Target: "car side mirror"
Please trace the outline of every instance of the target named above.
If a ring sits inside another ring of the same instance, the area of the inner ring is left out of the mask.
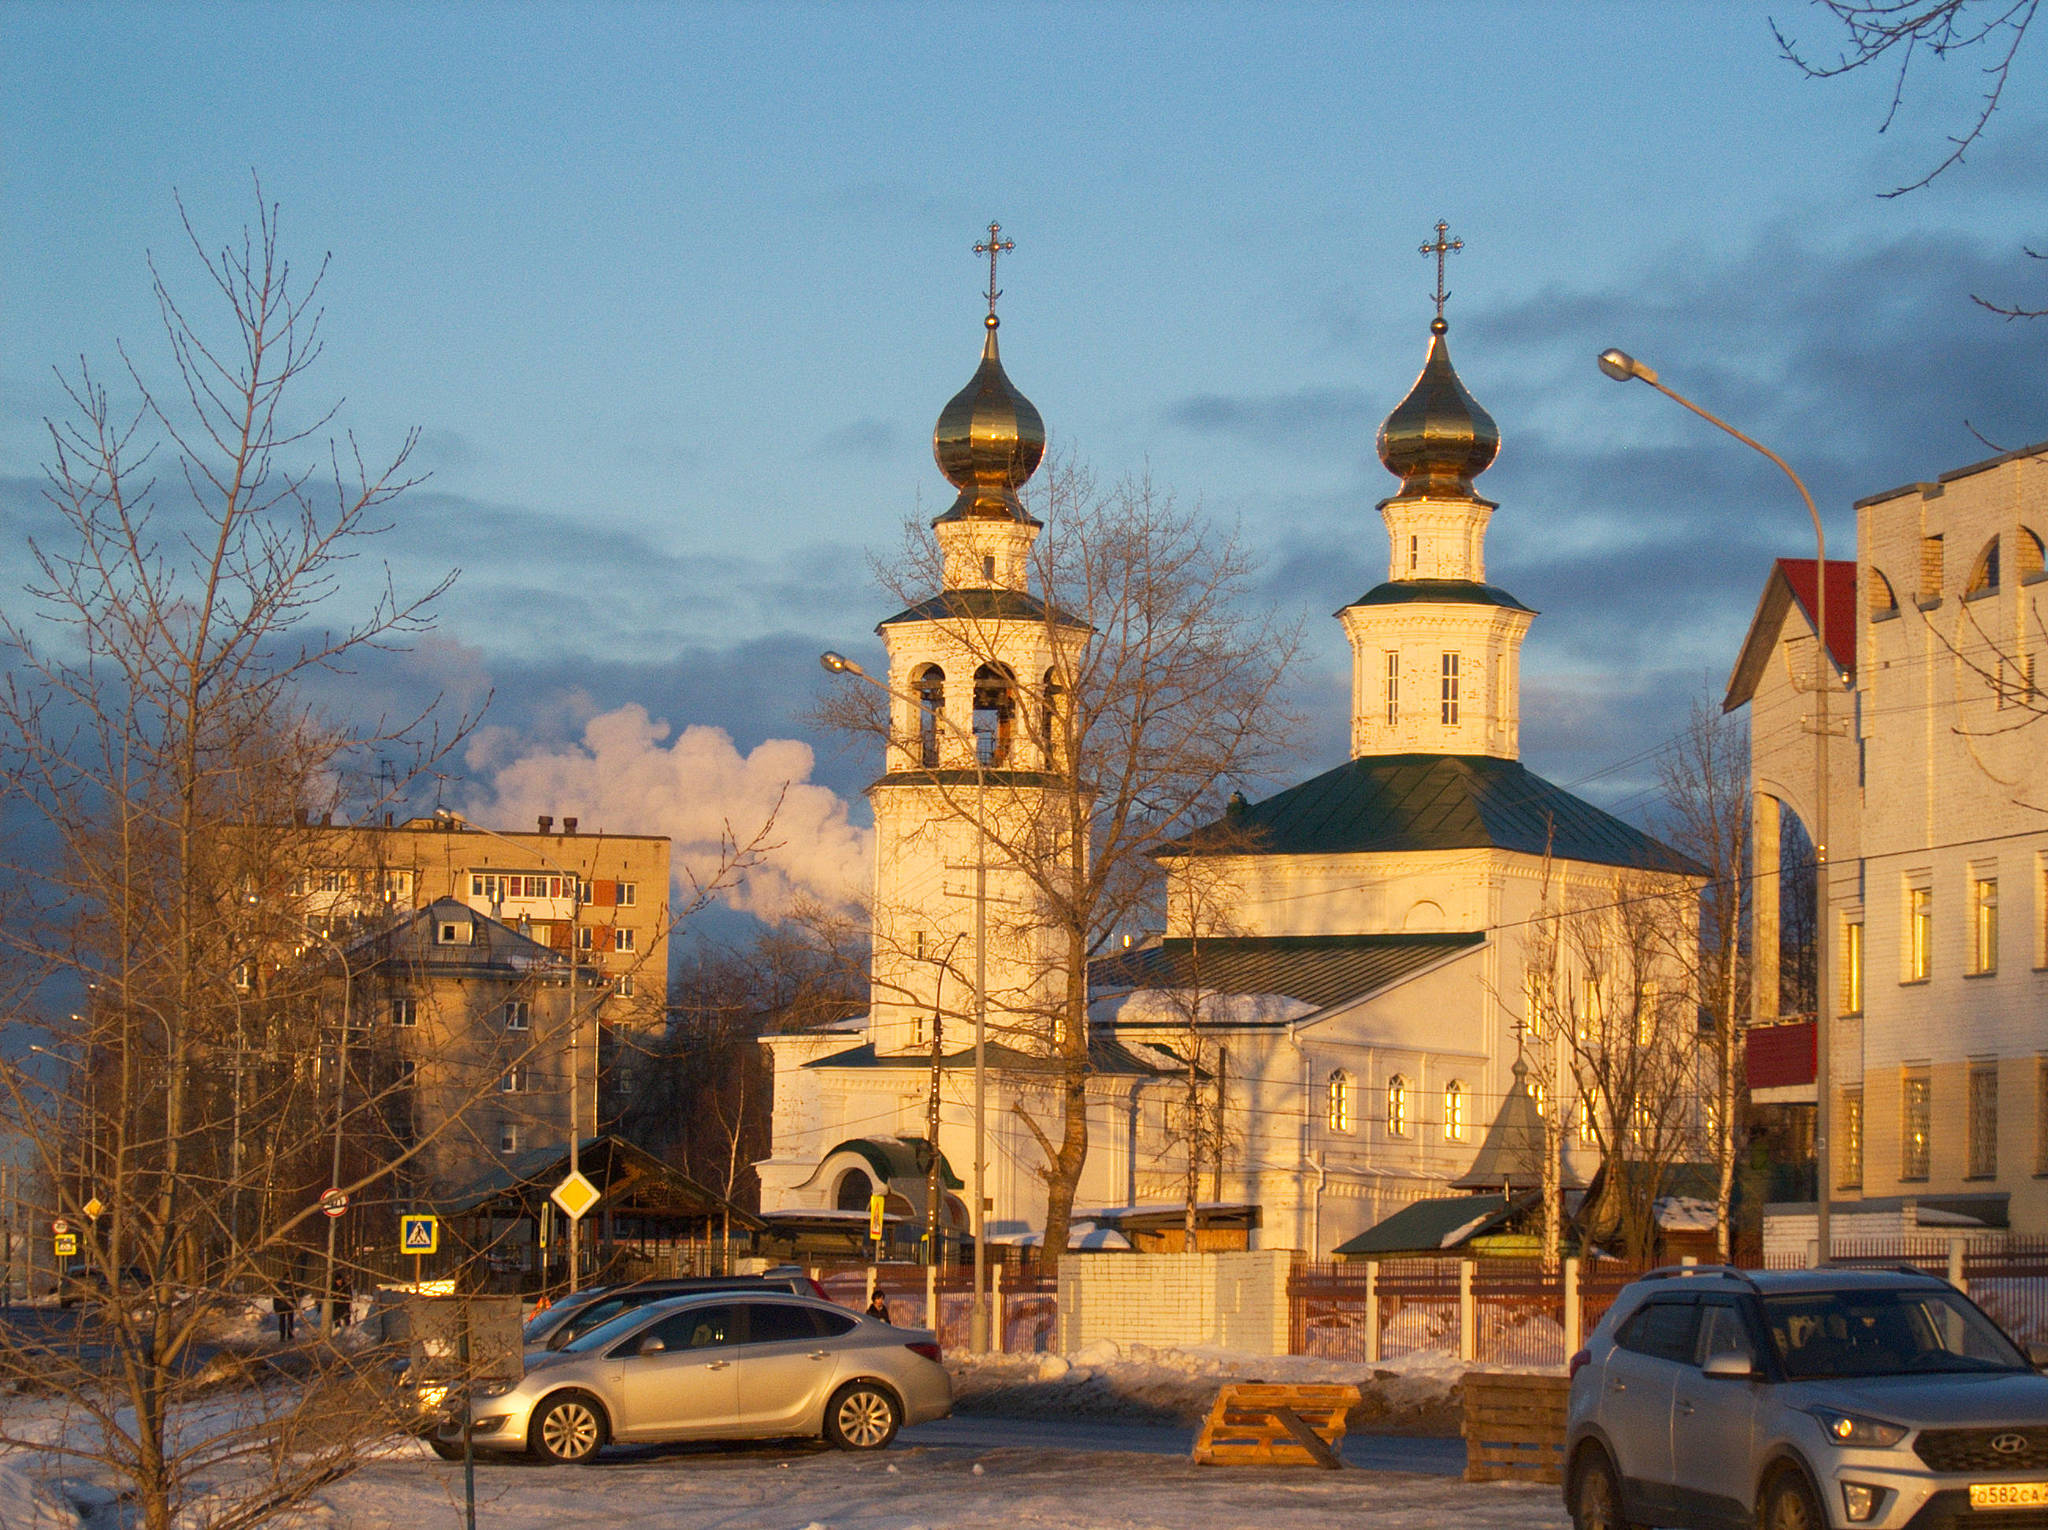
[[[642,1338],[637,1349],[636,1353],[643,1356],[665,1351],[666,1346],[663,1340],[656,1334],[648,1334]]]
[[[1709,1357],[1702,1368],[1707,1377],[1733,1378],[1747,1378],[1753,1375],[1755,1368],[1753,1358],[1749,1353],[1738,1351],[1717,1353]]]
[[[2037,1370],[2048,1370],[2048,1344],[2036,1343],[2030,1343],[2026,1348],[2027,1356],[2030,1364]]]

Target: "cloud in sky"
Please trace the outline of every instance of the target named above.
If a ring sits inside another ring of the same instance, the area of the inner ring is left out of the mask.
[[[667,834],[673,841],[675,896],[680,905],[721,875],[733,844],[761,843],[759,863],[732,878],[720,897],[732,907],[771,920],[785,916],[800,899],[843,908],[856,900],[869,882],[872,833],[850,823],[844,799],[810,780],[814,757],[808,744],[786,738],[766,741],[743,753],[723,729],[695,724],[676,731],[635,703],[591,717],[574,744],[521,751],[505,763],[485,766],[468,810],[480,821],[501,825],[530,823],[540,814],[579,816],[580,831]],[[479,739],[477,757],[485,763],[504,746],[502,737]]]

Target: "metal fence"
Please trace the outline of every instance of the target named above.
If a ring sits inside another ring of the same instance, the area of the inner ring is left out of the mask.
[[[2048,1343],[2048,1238],[2013,1236],[1973,1242],[1963,1234],[1948,1236],[1919,1236],[1877,1240],[1835,1240],[1832,1264],[1866,1268],[1910,1268],[1953,1281],[2021,1344]],[[1805,1261],[1793,1255],[1772,1257],[1767,1263],[1772,1268],[1800,1268]]]
[[[991,1348],[1016,1353],[1046,1352],[1058,1346],[1056,1279],[991,1265]],[[831,1299],[854,1310],[865,1310],[872,1291],[880,1293],[888,1304],[892,1322],[905,1327],[927,1327],[926,1269],[921,1265],[886,1263],[878,1265],[846,1264],[813,1267],[813,1271]],[[942,1349],[965,1351],[970,1345],[973,1273],[970,1266],[948,1266],[938,1271],[938,1333]]]

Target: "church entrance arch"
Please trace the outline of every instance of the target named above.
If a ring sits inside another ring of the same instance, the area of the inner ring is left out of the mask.
[[[834,1195],[834,1208],[843,1211],[867,1211],[873,1190],[873,1182],[865,1172],[857,1168],[852,1168],[843,1173],[836,1184]]]

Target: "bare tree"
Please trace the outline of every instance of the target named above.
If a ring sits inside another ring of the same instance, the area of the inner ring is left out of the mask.
[[[1670,817],[1668,841],[1707,872],[1701,894],[1699,942],[1674,941],[1671,953],[1712,1024],[1714,1106],[1709,1120],[1716,1171],[1717,1256],[1724,1263],[1731,1259],[1731,1212],[1737,1160],[1743,1148],[1741,1112],[1747,1094],[1743,1077],[1743,1038],[1750,981],[1743,937],[1750,859],[1750,813],[1746,732],[1732,715],[1696,698],[1687,725],[1661,763],[1663,792]]]
[[[383,1428],[361,1355],[322,1345],[288,1385],[242,1388],[197,1409],[200,1394],[261,1374],[254,1362],[203,1347],[255,1295],[278,1289],[278,1266],[321,1219],[305,1184],[325,1178],[313,1147],[344,1113],[328,1058],[338,1042],[304,975],[304,903],[266,892],[301,885],[304,815],[366,802],[370,757],[397,763],[400,786],[463,734],[414,719],[353,725],[323,719],[301,701],[301,682],[419,633],[452,575],[403,595],[387,573],[352,620],[331,621],[340,578],[409,478],[410,437],[380,466],[325,436],[332,414],[305,415],[293,391],[319,356],[319,272],[301,286],[278,248],[277,214],[257,189],[257,221],[237,244],[212,254],[186,221],[184,231],[227,315],[218,329],[191,315],[150,262],[170,360],[166,384],[121,352],[134,407],[124,411],[86,365],[65,382],[72,414],[51,426],[46,492],[66,539],[30,545],[36,573],[25,603],[0,613],[9,676],[0,692],[0,745],[17,805],[35,823],[5,866],[23,906],[0,934],[9,991],[44,1015],[42,1052],[0,1058],[0,1094],[61,1215],[78,1231],[83,1315],[66,1343],[0,1328],[0,1373],[55,1396],[69,1422],[45,1438],[0,1427],[8,1442],[95,1461],[127,1481],[143,1524],[161,1530],[202,1491],[216,1528],[255,1523],[348,1467],[365,1428]],[[260,966],[287,976],[266,988],[251,976]]]
[[[1161,889],[1151,853],[1220,814],[1228,789],[1279,762],[1294,727],[1280,687],[1298,647],[1298,628],[1255,614],[1257,562],[1235,535],[1219,531],[1142,478],[1101,490],[1087,470],[1056,460],[1040,473],[1031,507],[1048,525],[1031,552],[1031,582],[1042,604],[1047,675],[1015,677],[1005,671],[1017,617],[990,617],[969,598],[949,602],[942,555],[923,525],[910,525],[904,552],[882,578],[908,605],[938,599],[946,640],[975,667],[1001,676],[991,707],[1004,727],[1029,719],[1039,767],[1030,771],[929,770],[928,786],[943,818],[981,825],[992,868],[1016,894],[997,906],[998,939],[1020,949],[1039,936],[1054,950],[1045,967],[989,1008],[1007,1043],[1048,1061],[1052,1131],[1023,1114],[1041,1148],[1048,1203],[1043,1257],[1056,1264],[1064,1247],[1088,1146],[1088,964],[1122,929],[1157,919]],[[888,737],[887,705],[870,687],[830,692],[820,715],[830,725]],[[947,991],[972,995],[971,977],[959,972]]]

